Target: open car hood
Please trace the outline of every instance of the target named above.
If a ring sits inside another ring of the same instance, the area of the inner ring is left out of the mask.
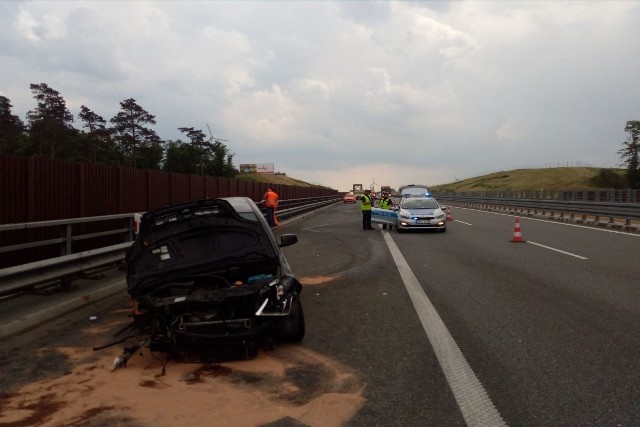
[[[230,265],[261,262],[271,264],[278,262],[277,243],[265,230],[262,218],[257,216],[255,212],[243,212],[242,217],[227,200],[215,199],[196,202],[160,209],[146,213],[141,220],[139,235],[126,254],[128,288],[130,292],[138,293],[144,289],[152,288],[156,284],[184,275],[209,272]]]

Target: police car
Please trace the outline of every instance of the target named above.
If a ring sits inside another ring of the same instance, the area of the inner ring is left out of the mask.
[[[431,193],[427,185],[412,184],[400,186],[399,191],[402,198],[409,197],[430,197]]]
[[[372,223],[389,224],[395,226],[398,232],[409,230],[434,229],[440,232],[446,232],[447,227],[446,214],[444,210],[436,200],[431,196],[429,192],[405,193],[396,208],[389,210],[388,209],[372,208]]]

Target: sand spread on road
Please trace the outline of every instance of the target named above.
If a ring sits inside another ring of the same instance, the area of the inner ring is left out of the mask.
[[[32,382],[0,397],[0,425],[9,427],[90,425],[129,426],[213,426],[238,427],[258,426],[280,421],[290,425],[337,427],[345,425],[364,404],[363,392],[364,386],[354,371],[328,357],[306,348],[301,344],[280,344],[270,350],[262,349],[255,359],[209,364],[167,362],[164,374],[159,356],[144,349],[131,356],[126,367],[110,371],[114,359],[122,350],[122,345],[95,352],[89,347],[50,347],[37,349],[38,356],[50,354],[64,355],[73,367],[61,377]],[[105,336],[122,326],[120,320],[87,326],[82,332],[90,337]],[[305,280],[306,284],[323,283],[332,279],[319,277]]]
[[[354,374],[340,364],[300,346],[287,345],[268,353],[261,351],[256,359],[216,364],[195,364],[168,362],[164,376],[161,363],[146,349],[131,358],[126,367],[110,372],[113,356],[109,355],[101,356],[96,363],[79,363],[71,372],[59,378],[32,383],[1,399],[0,426],[62,426],[91,424],[169,426],[187,425],[196,426],[256,426],[288,418],[309,426],[343,426],[363,405],[362,386]],[[84,350],[73,348],[58,348],[75,361],[85,357]]]

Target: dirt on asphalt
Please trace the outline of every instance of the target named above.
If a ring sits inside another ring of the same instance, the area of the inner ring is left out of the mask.
[[[363,393],[364,385],[354,371],[326,356],[305,348],[304,344],[281,344],[272,349],[262,349],[256,358],[212,364],[179,363],[169,360],[163,374],[163,359],[144,348],[132,356],[126,367],[110,371],[115,357],[121,354],[124,343],[93,352],[93,347],[113,341],[113,334],[129,322],[128,297],[124,294],[98,302],[26,333],[4,340],[0,349],[0,427],[50,426],[195,426],[344,426],[364,404]],[[324,281],[316,277],[301,280],[307,287]]]

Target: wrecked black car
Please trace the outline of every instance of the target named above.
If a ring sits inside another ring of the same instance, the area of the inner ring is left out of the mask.
[[[142,216],[138,237],[126,253],[126,276],[128,293],[132,297],[134,326],[145,334],[149,350],[169,353],[177,361],[213,362],[237,358],[255,357],[260,347],[280,340],[294,342],[302,340],[305,333],[305,322],[300,297],[302,286],[293,274],[280,248],[297,242],[296,235],[284,234],[278,243],[259,208],[251,199],[244,197],[232,197],[191,202],[150,211]]]

